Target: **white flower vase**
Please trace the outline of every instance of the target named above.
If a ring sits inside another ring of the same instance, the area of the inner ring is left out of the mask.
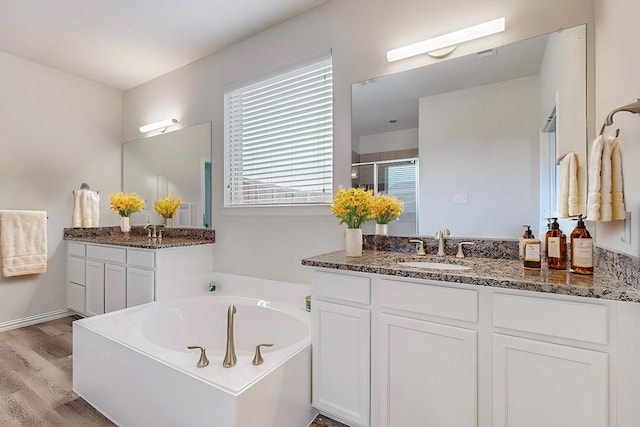
[[[386,236],[388,236],[388,224],[380,224],[376,223],[375,226],[375,235]]]
[[[346,229],[345,234],[345,252],[346,256],[351,257],[358,257],[362,256],[362,249],[363,245],[362,236],[362,231],[359,227],[355,229]]]
[[[120,228],[123,233],[129,233],[131,229],[130,223],[130,219],[131,218],[122,216],[120,222]]]
[[[165,227],[168,228],[173,228],[174,226],[174,218],[172,217],[167,217],[166,219],[165,217],[163,222]]]

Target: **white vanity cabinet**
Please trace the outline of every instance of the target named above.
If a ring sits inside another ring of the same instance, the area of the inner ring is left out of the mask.
[[[312,277],[313,406],[353,427],[367,425],[362,402],[368,395],[360,387],[369,387],[369,418],[371,427],[451,426],[456,427],[637,427],[640,371],[637,361],[640,357],[640,338],[632,322],[640,322],[640,304],[485,286],[479,286],[316,268]],[[367,347],[367,327],[370,339]]]
[[[194,277],[212,272],[212,245],[197,245],[171,248],[155,249],[134,248],[76,242],[68,241],[67,246],[68,250],[67,263],[67,307],[79,313],[89,316],[105,313],[154,301],[161,297],[181,296],[180,286],[185,285],[193,289]]]
[[[543,426],[554,427],[573,426],[596,427],[607,426],[609,418],[609,353],[615,354],[615,349],[608,345],[609,337],[610,310],[613,304],[586,303],[568,299],[560,300],[495,292],[491,295],[493,332],[492,336],[493,364],[493,427],[526,427]]]
[[[478,295],[476,291],[390,280],[374,280],[374,306],[378,340],[372,352],[378,368],[372,375],[372,380],[377,382],[376,425],[388,427],[398,426],[409,427],[436,426],[445,424],[451,427],[472,427],[477,425],[477,333],[475,329],[478,318]],[[454,322],[456,326],[447,324]]]
[[[334,418],[353,426],[368,427],[370,410],[370,312],[368,308],[370,301],[370,278],[361,276],[315,271],[312,280],[312,403],[314,407]]]

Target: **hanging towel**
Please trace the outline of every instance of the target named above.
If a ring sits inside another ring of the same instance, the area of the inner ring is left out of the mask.
[[[72,227],[77,228],[99,227],[99,193],[89,190],[82,189],[78,190],[73,190],[73,196],[74,200],[72,218]]]
[[[602,158],[605,137],[601,135],[594,140],[590,154],[588,173],[589,185],[587,199],[587,219],[594,221],[600,220],[601,192],[601,180]]]
[[[561,160],[560,165],[560,181],[558,199],[558,218],[565,218],[569,216],[569,191],[570,169],[570,156],[574,153],[569,153]]]
[[[601,195],[600,210],[600,221],[611,221],[612,217],[611,194],[611,183],[612,179],[611,158],[612,141],[615,137],[606,137],[603,143],[603,147],[601,163],[601,187],[600,191]]]
[[[43,211],[18,211],[0,210],[0,255],[3,276],[8,277],[30,274],[44,273],[47,269],[47,213]]]
[[[580,214],[584,214],[583,203],[583,198],[581,188],[581,172],[578,155],[574,152],[570,152],[560,161],[560,181],[558,201],[558,218],[564,218]]]
[[[612,220],[621,220],[625,219],[625,206],[623,181],[622,162],[620,144],[617,137],[612,139],[611,148],[611,202]]]

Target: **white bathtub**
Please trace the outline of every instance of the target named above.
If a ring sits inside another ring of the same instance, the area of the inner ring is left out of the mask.
[[[282,302],[271,302],[255,298],[207,295],[161,301],[73,322],[73,390],[118,425],[129,427],[142,426],[283,427],[300,427],[308,425],[315,415],[310,403],[310,371],[311,367],[309,317],[303,306]],[[230,304],[236,305],[235,326],[235,339],[238,362],[234,368],[222,368],[226,342],[227,309]],[[196,368],[200,351],[186,349],[189,345],[206,346],[210,365],[204,368]],[[255,345],[272,342],[273,348],[262,348],[264,363],[258,366],[252,365]]]

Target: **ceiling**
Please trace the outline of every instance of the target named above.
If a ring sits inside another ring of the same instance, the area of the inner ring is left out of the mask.
[[[326,1],[324,0],[184,0],[0,0],[0,51],[121,90],[130,89],[291,18]]]

